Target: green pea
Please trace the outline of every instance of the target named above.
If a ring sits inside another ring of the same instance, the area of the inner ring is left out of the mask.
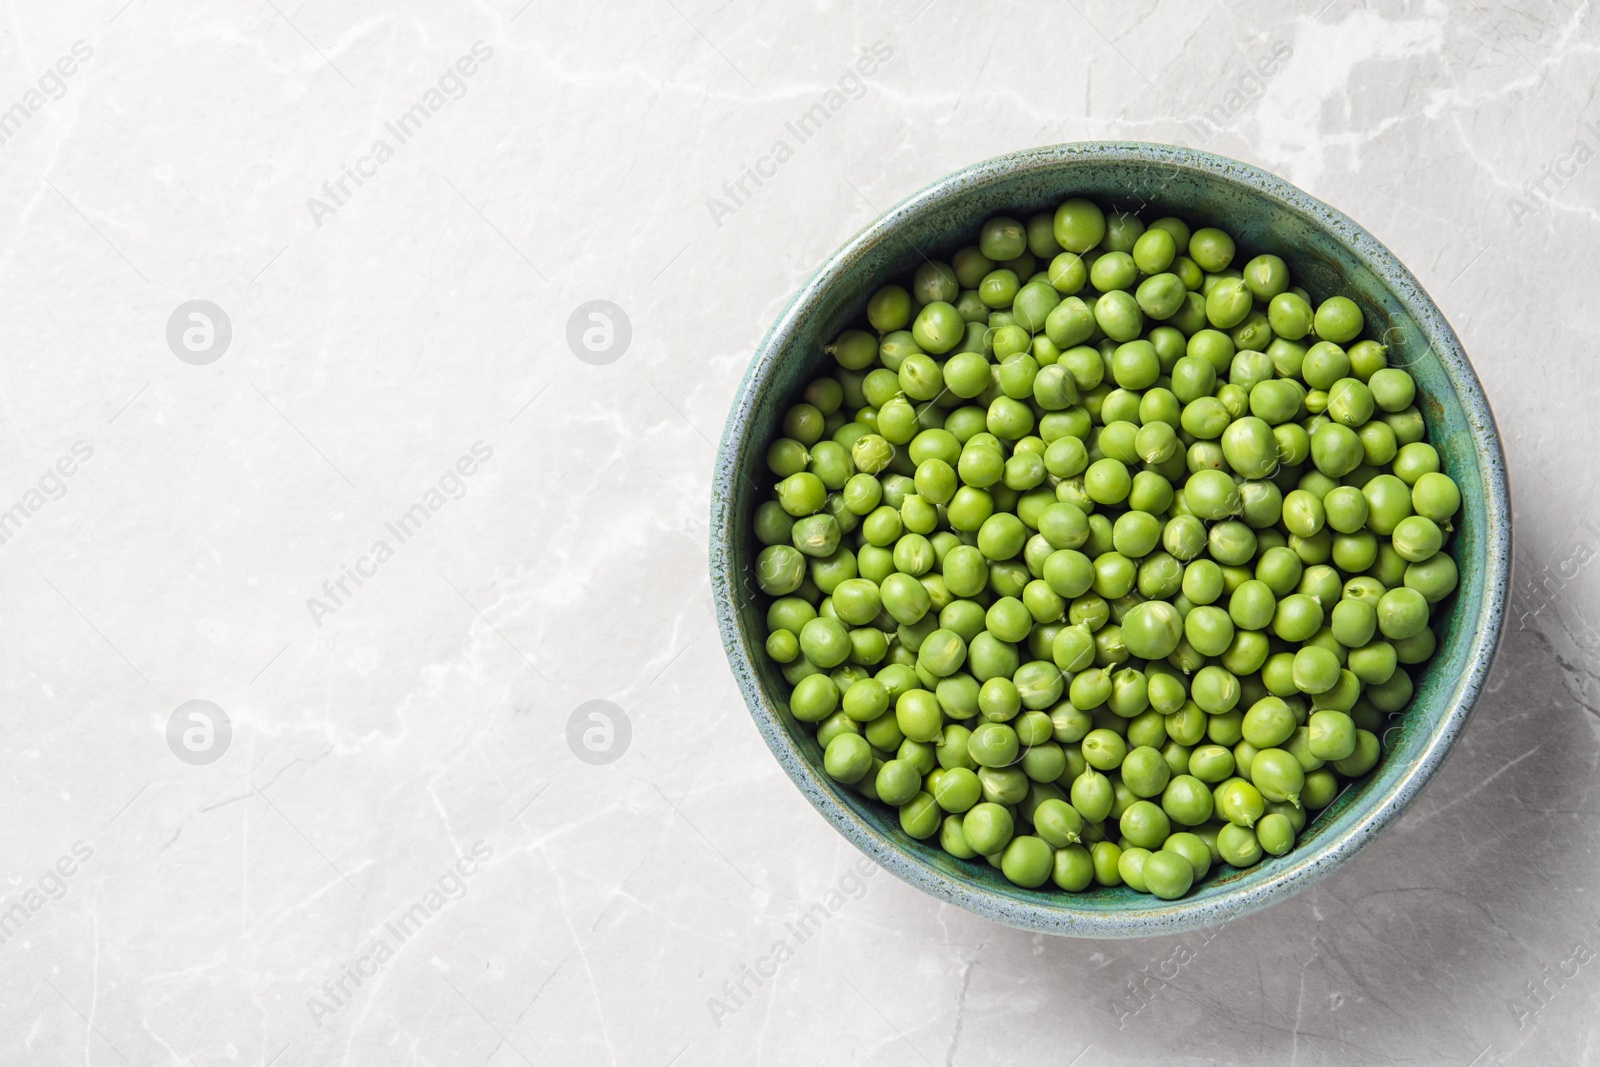
[[[1243,389],[1248,393],[1253,391],[1256,386],[1271,381],[1275,372],[1275,367],[1270,358],[1264,352],[1248,349],[1240,345],[1231,364],[1229,378],[1230,384]]]
[[[1270,425],[1275,426],[1289,421],[1297,416],[1305,401],[1305,393],[1299,384],[1290,379],[1276,379],[1266,378],[1249,387],[1248,404],[1250,412]],[[1267,359],[1263,370],[1270,366],[1270,359]]]
[[[1280,475],[1287,468],[1296,468],[1303,464],[1310,456],[1310,436],[1303,427],[1293,423],[1283,423],[1271,427],[1277,449]]]
[[[1012,722],[1012,727],[1017,734],[1020,744],[1031,747],[1049,744],[1053,735],[1053,725],[1049,715],[1040,710],[1031,708]],[[1023,687],[1019,687],[1020,694]]]
[[[1289,292],[1282,292],[1270,298],[1267,314],[1270,326],[1276,335],[1293,340],[1297,340],[1309,334],[1313,321],[1313,313],[1308,303],[1299,295]]]
[[[1230,824],[1242,827],[1252,827],[1265,811],[1265,800],[1257,787],[1241,778],[1230,778],[1219,785],[1214,792],[1214,802],[1217,813]]]
[[[836,780],[848,784],[853,784],[865,776],[872,763],[872,748],[866,739],[856,734],[840,733],[828,742],[824,756],[824,765],[828,774]]]
[[[1214,809],[1214,800],[1211,790],[1201,778],[1192,774],[1179,774],[1171,778],[1164,788],[1161,798],[1161,806],[1172,822],[1191,827],[1200,825],[1210,819]],[[1190,765],[1193,770],[1193,753],[1190,753]]]
[[[1455,590],[1459,581],[1459,572],[1454,559],[1441,551],[1422,562],[1414,562],[1405,569],[1404,585],[1421,593],[1430,605],[1437,603]]]
[[[913,799],[900,808],[899,816],[901,827],[908,835],[919,840],[928,838],[939,832],[942,821],[942,812],[932,797],[924,792],[919,792]]]
[[[1148,891],[1159,898],[1167,900],[1177,899],[1189,891],[1194,881],[1194,868],[1187,857],[1176,852],[1161,849],[1150,854],[1140,866],[1140,874]]]
[[[1371,390],[1367,385],[1354,378],[1338,379],[1328,390],[1329,397],[1327,413],[1334,422],[1349,427],[1360,427],[1373,417],[1375,406]]]
[[[757,538],[764,546],[783,545],[788,546],[791,542],[793,520],[777,501],[766,501],[757,508],[754,525]]]
[[[1355,778],[1366,774],[1375,766],[1381,756],[1381,745],[1376,735],[1370,731],[1358,729],[1356,733],[1356,745],[1354,751],[1347,757],[1329,763],[1335,771],[1347,778]]]
[[[1179,831],[1170,835],[1162,846],[1162,851],[1180,856],[1188,862],[1191,868],[1192,880],[1196,883],[1208,873],[1213,862],[1212,854],[1208,845],[1198,834],[1186,831]]]
[[[971,769],[964,767],[953,767],[945,770],[933,792],[934,799],[944,811],[956,814],[966,813],[979,803],[981,795],[981,787],[977,774]]]
[[[1169,320],[1180,313],[1187,303],[1188,291],[1181,277],[1174,273],[1156,273],[1138,284],[1135,299],[1141,311],[1152,320]]]
[[[842,704],[844,714],[853,720],[860,722],[868,722],[877,718],[887,712],[890,696],[887,688],[880,680],[868,678],[855,681],[843,695]]]
[[[1237,487],[1231,476],[1221,470],[1202,470],[1192,473],[1184,486],[1184,501],[1195,516],[1204,520],[1221,520],[1237,514],[1242,507]]]
[[[1094,868],[1094,885],[1111,886],[1122,885],[1122,873],[1119,868],[1122,863],[1122,849],[1113,841],[1095,841],[1090,847],[1090,861]]]
[[[1249,579],[1235,588],[1229,600],[1229,615],[1235,625],[1244,630],[1263,630],[1272,624],[1278,610],[1278,601],[1272,589],[1266,582],[1259,579]]]
[[[912,293],[918,301],[924,304],[940,301],[954,301],[960,293],[960,283],[953,268],[946,263],[925,261],[916,271],[913,277]]]
[[[909,321],[912,309],[911,296],[902,286],[888,285],[877,290],[869,300],[867,307],[867,319],[881,333],[886,333],[904,328]]]
[[[1388,413],[1403,412],[1412,405],[1416,391],[1415,382],[1407,371],[1397,368],[1385,368],[1374,371],[1369,377],[1368,382],[1377,408]]]
[[[1131,653],[1143,659],[1161,659],[1172,652],[1182,632],[1182,619],[1171,605],[1161,601],[1149,601],[1136,606],[1125,616],[1122,626],[1123,639]]]
[[[992,678],[1001,677],[1009,680],[1020,665],[1020,658],[1014,646],[999,639],[985,631],[973,638],[969,644],[968,654],[969,670],[982,683]]]
[[[1282,746],[1283,750],[1291,754],[1299,764],[1303,772],[1309,772],[1320,768],[1326,762],[1311,750],[1311,729],[1307,726],[1300,726]]]
[[[1099,207],[1091,201],[1079,197],[1062,202],[1054,214],[1052,232],[1057,243],[1069,252],[1081,254],[1094,248],[1104,238],[1106,230],[1105,216]]]
[[[1070,803],[1084,818],[1092,823],[1101,822],[1109,816],[1114,802],[1114,791],[1110,778],[1089,766],[1073,780],[1069,790]]]
[[[1123,738],[1111,730],[1102,728],[1093,730],[1081,741],[1081,751],[1088,765],[1102,771],[1114,770],[1121,765],[1127,753],[1127,745]]]
[[[1351,299],[1341,296],[1333,296],[1325,300],[1318,306],[1315,316],[1315,327],[1318,337],[1341,344],[1353,340],[1359,336],[1364,324],[1362,311]]]
[[[1246,825],[1230,823],[1219,830],[1217,836],[1218,849],[1222,860],[1237,868],[1247,868],[1261,861],[1264,853],[1253,829]]]
[[[944,723],[942,710],[935,695],[927,690],[913,689],[900,694],[895,703],[895,718],[899,728],[907,739],[918,741],[931,741],[940,737]]]
[[[1255,829],[1256,836],[1262,850],[1267,854],[1274,856],[1280,856],[1285,854],[1294,846],[1295,830],[1289,818],[1285,814],[1273,813],[1264,816]]]
[[[1136,799],[1122,812],[1119,821],[1119,828],[1123,836],[1139,848],[1158,849],[1171,832],[1170,819],[1160,807],[1148,800]]]
[[[1207,559],[1198,559],[1189,563],[1183,570],[1182,589],[1183,595],[1196,605],[1209,605],[1215,603],[1223,593],[1223,577],[1221,569],[1214,561]]]
[[[1191,695],[1194,702],[1206,714],[1215,717],[1232,711],[1240,699],[1241,689],[1238,680],[1232,673],[1217,665],[1206,665],[1196,672],[1191,683]]]
[[[1139,276],[1139,268],[1131,255],[1121,251],[1110,251],[1102,254],[1093,261],[1089,270],[1089,282],[1092,287],[1102,292],[1130,289]]]
[[[1069,251],[1063,251],[1056,255],[1051,261],[1047,271],[1047,279],[1061,296],[1069,296],[1081,290],[1087,282],[1088,274],[1087,266],[1081,256]]]
[[[1187,690],[1182,678],[1175,673],[1150,673],[1148,686],[1153,710],[1165,716],[1165,729],[1169,738],[1182,745],[1193,746],[1204,737],[1206,716],[1197,704],[1187,699]]]
[[[769,447],[766,457],[768,468],[782,479],[806,469],[811,457],[804,444],[792,438],[785,437],[777,440]]]
[[[1027,797],[1032,784],[1020,767],[992,768],[980,767],[977,772],[985,801],[1011,806],[1019,805]]]
[[[1378,628],[1386,638],[1396,641],[1414,637],[1426,629],[1429,610],[1428,602],[1419,591],[1406,587],[1389,589],[1380,599],[1377,609]]]
[[[880,585],[880,597],[885,611],[898,623],[905,625],[915,624],[925,616],[933,605],[926,587],[913,576],[902,572],[897,572],[884,578]]]
[[[1149,849],[1135,846],[1131,846],[1122,850],[1118,862],[1118,871],[1121,881],[1137,892],[1146,894],[1149,890],[1142,873],[1145,862],[1152,854]]]
[[[964,664],[966,657],[966,644],[959,635],[949,630],[938,629],[924,639],[918,651],[918,665],[940,679],[954,674]]]
[[[824,669],[830,669],[845,662],[849,655],[850,647],[848,636],[844,626],[834,619],[820,617],[808,621],[800,631],[798,643],[801,651],[809,661]]]
[[[1325,693],[1338,683],[1342,665],[1336,655],[1324,648],[1309,644],[1302,647],[1295,653],[1292,671],[1295,686],[1301,692],[1310,695]]]
[[[1254,674],[1262,668],[1270,652],[1271,643],[1265,634],[1257,631],[1236,630],[1228,648],[1220,657],[1220,666],[1237,676],[1246,677]]]
[[[1133,246],[1131,258],[1138,270],[1151,275],[1159,274],[1170,267],[1177,255],[1177,246],[1173,234],[1165,229],[1152,228],[1147,230],[1136,239]]]
[[[1376,631],[1377,617],[1375,605],[1364,600],[1347,598],[1339,601],[1332,610],[1330,622],[1333,634],[1340,644],[1352,649],[1364,646],[1371,641]]]
[[[1364,458],[1364,450],[1356,433],[1347,426],[1336,422],[1320,425],[1311,435],[1311,458],[1317,470],[1332,478],[1340,478],[1354,470]]]
[[[974,729],[968,742],[968,753],[972,760],[982,767],[1003,767],[1011,765],[1017,760],[1020,744],[1015,730],[1003,721],[987,721]]]
[[[1013,836],[1015,824],[1011,813],[1004,806],[986,801],[977,804],[965,813],[962,822],[962,830],[967,843],[980,855],[991,855],[1002,852]]]
[[[1325,501],[1305,489],[1294,489],[1284,497],[1282,516],[1284,525],[1290,533],[1305,537],[1313,536],[1322,529],[1325,521]]]
[[[1232,261],[1235,251],[1234,241],[1226,232],[1213,227],[1206,227],[1194,231],[1188,245],[1189,257],[1203,270],[1209,273],[1215,273],[1225,270]]]
[[[1460,491],[1453,480],[1447,476],[1433,471],[1427,471],[1417,476],[1412,484],[1411,495],[1414,513],[1441,525],[1447,523],[1459,510],[1461,503]]]
[[[1218,745],[1231,746],[1237,744],[1242,738],[1242,727],[1243,713],[1236,709],[1223,713],[1211,714],[1207,722],[1207,740]]]
[[[765,648],[769,656],[776,662],[785,664],[793,662],[800,654],[798,641],[794,634],[786,630],[773,630],[765,643]]]
[[[1375,467],[1385,466],[1391,462],[1397,453],[1398,445],[1394,432],[1385,422],[1371,421],[1358,428],[1357,435],[1363,448],[1365,465]]]
[[[1289,275],[1287,266],[1281,258],[1275,255],[1266,254],[1254,257],[1244,267],[1242,271],[1243,277],[1255,299],[1266,302],[1271,300],[1288,289]]]
[[[1386,682],[1393,676],[1398,662],[1396,645],[1380,638],[1358,648],[1352,648],[1348,661],[1349,670],[1364,684],[1377,685]]]
[[[1330,391],[1339,380],[1350,376],[1350,360],[1344,348],[1332,341],[1325,340],[1315,343],[1306,351],[1301,367],[1301,375],[1308,386],[1314,390]]]
[[[1083,362],[1081,356],[1068,360],[1067,352],[1095,336],[1098,326],[1094,312],[1085,301],[1076,296],[1069,296],[1064,298],[1046,318],[1045,331],[1049,340],[1064,352],[1063,360],[1074,374],[1080,388],[1087,390],[1094,388],[1098,380],[1086,384],[1085,377],[1092,373],[1091,367]],[[1096,354],[1095,364],[1100,359]]]
[[[1253,761],[1255,756],[1260,750],[1246,740],[1242,739],[1234,745],[1232,750],[1238,775],[1248,781],[1251,777]]]
[[[1304,783],[1304,772],[1298,760],[1290,753],[1280,748],[1267,748],[1258,752],[1252,761],[1250,770],[1252,783],[1266,800],[1298,804]]]
[[[1312,754],[1325,761],[1339,761],[1347,758],[1354,752],[1357,741],[1356,726],[1348,714],[1330,710],[1320,710],[1312,713],[1308,721],[1308,727],[1310,732],[1309,747]]]
[[[833,344],[825,347],[824,351],[833,357],[842,369],[859,371],[871,366],[879,357],[879,340],[868,332],[860,330],[846,330],[837,337]],[[832,408],[836,409],[839,405],[835,403]],[[830,410],[823,414],[832,414]]]
[[[1149,230],[1166,230],[1173,238],[1177,249],[1186,249],[1190,240],[1191,232],[1190,227],[1182,219],[1171,216],[1157,219],[1149,224]]]
[[[921,792],[922,776],[911,762],[898,759],[893,759],[886,762],[878,769],[875,780],[875,786],[879,799],[886,803],[897,807],[908,803]]]
[[[1198,746],[1190,753],[1190,774],[1203,783],[1214,784],[1222,782],[1232,775],[1235,769],[1235,762],[1233,754],[1229,748],[1216,743]]]
[[[1439,552],[1443,544],[1443,533],[1434,521],[1421,515],[1411,515],[1399,521],[1391,534],[1393,547],[1403,559],[1411,563],[1418,563],[1429,559]]]
[[[1057,887],[1070,892],[1084,891],[1095,879],[1095,865],[1090,852],[1082,846],[1074,844],[1055,850],[1051,879]]]
[[[1331,489],[1322,500],[1328,526],[1341,534],[1350,534],[1361,530],[1366,523],[1369,511],[1368,499],[1362,490],[1347,486]]]
[[[1271,547],[1261,552],[1256,561],[1255,578],[1266,585],[1275,597],[1286,596],[1298,589],[1305,568],[1303,563],[1295,552],[1285,545]]]
[[[1019,667],[1013,678],[1024,707],[1037,711],[1053,706],[1061,697],[1066,684],[1061,672],[1054,664],[1046,661],[1032,661]]]
[[[1204,550],[1207,544],[1207,531],[1202,521],[1194,515],[1177,515],[1168,520],[1163,530],[1162,545],[1165,550],[1180,561],[1191,561]]]
[[[1184,633],[1191,646],[1203,656],[1221,656],[1232,643],[1234,635],[1234,623],[1227,612],[1213,606],[1198,606],[1190,610],[1184,622]]]
[[[1257,544],[1255,535],[1248,525],[1241,521],[1222,521],[1211,527],[1208,537],[1208,545],[1211,557],[1224,566],[1242,566],[1254,557]]]
[[[957,722],[945,726],[937,743],[936,759],[939,766],[947,770],[959,768],[975,770],[977,765],[970,757],[968,746],[971,730]]]
[[[1267,696],[1255,702],[1245,714],[1241,727],[1244,738],[1259,749],[1274,747],[1288,740],[1299,723],[1290,707],[1283,699],[1275,696]]]
[[[1408,486],[1414,486],[1424,475],[1440,471],[1440,460],[1437,452],[1432,445],[1419,441],[1402,444],[1397,453],[1393,464],[1395,476]]]
[[[949,854],[959,859],[968,860],[976,858],[978,854],[966,841],[962,825],[961,816],[952,814],[945,817],[941,823],[940,836],[940,846]]]
[[[1049,880],[1054,866],[1054,854],[1050,846],[1041,838],[1027,835],[1013,837],[1004,850],[1001,862],[1001,870],[1009,880],[1026,888],[1036,888]]]
[[[1161,753],[1156,747],[1140,746],[1129,750],[1120,769],[1123,781],[1136,796],[1146,798],[1159,795],[1166,787],[1171,776],[1170,769]]]
[[[1294,593],[1277,602],[1272,624],[1273,632],[1281,639],[1294,642],[1306,642],[1322,625],[1324,614],[1321,604],[1313,597],[1302,593]]]
[[[1212,367],[1212,378],[1227,372],[1230,367],[1235,351],[1234,343],[1228,335],[1217,330],[1203,329],[1192,335],[1186,343],[1186,355]]]
[[[1408,672],[1397,670],[1386,682],[1368,687],[1363,694],[1377,711],[1393,713],[1401,711],[1409,700],[1413,692],[1413,684]]]
[[[1262,419],[1250,416],[1232,422],[1221,436],[1221,443],[1225,458],[1234,471],[1246,478],[1266,478],[1276,469],[1278,461],[1277,443],[1271,427]]]

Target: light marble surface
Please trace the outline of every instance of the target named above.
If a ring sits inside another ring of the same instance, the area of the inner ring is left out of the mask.
[[[1596,199],[1595,20],[1587,2],[1490,7],[1379,3],[1087,5],[625,3],[109,2],[12,4],[0,27],[0,167],[0,513],[19,506],[0,551],[0,689],[5,696],[0,1062],[8,1064],[716,1064],[1581,1063],[1600,1059],[1596,796],[1600,515],[1593,449]],[[801,799],[762,746],[733,685],[713,626],[705,561],[712,447],[753,344],[809,271],[878,210],[956,167],[1019,147],[1097,137],[1182,141],[1275,170],[1362,221],[1414,269],[1462,333],[1510,444],[1522,581],[1529,582],[1488,693],[1448,765],[1393,831],[1314,891],[1205,936],[1113,943],[1045,939],[993,925],[854,867],[859,858]],[[567,342],[569,318],[588,300],[612,301],[632,324],[629,345],[579,360]],[[167,320],[189,300],[211,300],[232,322],[227,351],[197,333],[186,363],[167,345]],[[804,144],[788,130],[876,42],[892,52]],[[168,720],[188,700],[212,701],[232,727],[198,764]],[[579,760],[592,706],[598,699],[621,709],[608,763]],[[723,190],[783,139],[792,151],[737,205]],[[736,1001],[724,988],[777,954],[782,966]],[[820,901],[829,918],[805,937],[787,925]],[[1281,45],[1289,55],[1263,80],[1250,67]]]

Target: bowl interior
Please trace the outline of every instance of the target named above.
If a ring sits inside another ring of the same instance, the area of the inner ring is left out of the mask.
[[[1498,640],[1510,553],[1503,459],[1491,415],[1455,334],[1409,272],[1357,224],[1279,179],[1234,160],[1167,146],[1092,143],[1034,150],[971,167],[908,199],[864,230],[821,268],[778,320],[753,361],[723,439],[714,496],[712,558],[725,644],[758,724],[783,765],[812,802],[857,845],[895,873],[935,894],[1009,924],[1054,932],[1108,936],[1174,931],[1219,921],[1288,895],[1348,856],[1401,810],[1439,763],[1469,713]],[[760,548],[749,527],[752,510],[771,493],[764,449],[808,381],[831,366],[822,349],[841,329],[863,323],[866,300],[874,288],[972,241],[982,220],[1000,213],[1021,217],[1053,208],[1067,196],[1084,196],[1150,220],[1168,214],[1229,231],[1240,245],[1236,265],[1263,251],[1280,255],[1314,301],[1339,292],[1355,300],[1366,317],[1367,335],[1388,343],[1390,362],[1414,374],[1430,441],[1461,488],[1463,504],[1448,549],[1459,565],[1461,586],[1433,615],[1439,651],[1416,676],[1415,697],[1382,736],[1386,756],[1372,773],[1348,788],[1308,826],[1290,853],[1242,872],[1220,865],[1182,901],[1163,902],[1122,887],[1079,894],[1021,889],[984,862],[964,862],[902,833],[893,812],[826,778],[812,731],[789,715],[785,678],[763,652],[767,598],[755,589],[750,567]]]

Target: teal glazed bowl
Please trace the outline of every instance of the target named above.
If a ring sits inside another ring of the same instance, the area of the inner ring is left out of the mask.
[[[1004,924],[1047,933],[1088,937],[1150,936],[1214,925],[1282,900],[1334,870],[1395,820],[1437,770],[1468,720],[1485,682],[1502,632],[1512,554],[1508,484],[1499,433],[1477,377],[1452,328],[1408,268],[1352,219],[1270,173],[1232,159],[1175,146],[1127,142],[1090,142],[1032,149],[981,162],[933,183],[874,220],[821,266],[772,325],[749,365],[721,438],[713,481],[710,564],[722,641],[757,728],[801,793],[854,845],[895,875],[932,895]],[[1459,566],[1460,586],[1434,615],[1439,650],[1419,675],[1412,702],[1383,735],[1384,758],[1366,778],[1353,784],[1306,828],[1294,850],[1243,871],[1220,865],[1186,897],[1168,902],[1121,887],[1074,893],[1019,888],[986,863],[962,861],[903,833],[893,810],[866,800],[824,774],[820,746],[788,710],[788,685],[764,651],[766,598],[756,590],[752,567],[759,548],[750,526],[753,510],[772,490],[764,456],[787,407],[798,400],[807,381],[832,365],[822,348],[842,329],[861,322],[872,289],[969,242],[986,217],[1047,212],[1072,195],[1151,217],[1176,213],[1194,225],[1221,225],[1239,241],[1239,261],[1266,251],[1280,255],[1314,299],[1341,292],[1358,302],[1372,335],[1388,343],[1392,365],[1406,366],[1415,377],[1429,437],[1462,490],[1462,511],[1449,548]]]

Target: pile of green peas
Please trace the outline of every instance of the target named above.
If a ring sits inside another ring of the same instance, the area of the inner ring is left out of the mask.
[[[1381,760],[1383,722],[1409,703],[1415,670],[1436,650],[1429,616],[1459,582],[1447,544],[1462,499],[1427,436],[1412,377],[1367,337],[1361,308],[1341,294],[1314,302],[1272,253],[1240,263],[1230,235],[1168,216],[1148,223],[1075,197],[1050,214],[987,220],[975,243],[871,294],[864,328],[847,329],[826,349],[836,368],[809,384],[765,455],[776,489],[755,511],[756,583],[770,598],[766,651],[792,686],[788,710],[815,728],[827,775],[896,810],[903,832],[965,860],[985,859],[1017,885],[1077,891],[1120,884],[1170,900],[1187,894],[1216,864],[1244,868],[1290,851],[1312,817]]]

